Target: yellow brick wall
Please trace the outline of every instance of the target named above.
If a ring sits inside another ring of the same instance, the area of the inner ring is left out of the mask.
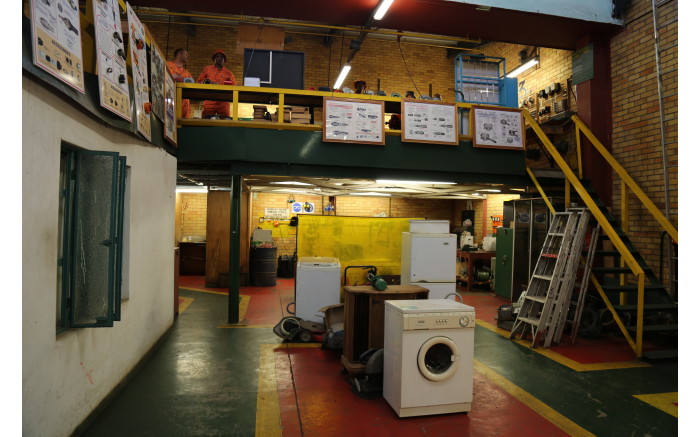
[[[181,241],[189,236],[201,237],[206,238],[207,193],[176,193],[176,203],[178,206],[176,213],[179,217],[179,228],[175,231]]]
[[[664,208],[664,192],[659,113],[651,5],[649,1],[635,0],[625,16],[626,27],[611,39],[612,118],[612,153],[632,177],[663,212]],[[634,195],[630,195],[630,238],[654,272],[658,273],[659,240],[662,230]],[[678,168],[670,168],[669,173],[671,222],[678,226]],[[668,145],[670,165],[678,165],[677,129],[679,123],[675,120],[667,123],[667,140],[674,142]],[[662,71],[678,69],[678,53],[676,47],[662,53]],[[673,1],[659,8],[659,23],[665,23],[678,17],[677,2]],[[662,47],[678,44],[677,22],[660,32]],[[677,70],[663,77],[664,94],[678,94]],[[666,117],[678,117],[678,95],[664,99]],[[613,208],[616,215],[621,211],[619,178],[613,176]]]
[[[483,222],[487,233],[491,230],[492,224],[491,216],[503,215],[503,202],[514,199],[518,199],[521,197],[518,195],[506,194],[491,194],[487,195],[486,204],[486,209],[483,216]]]

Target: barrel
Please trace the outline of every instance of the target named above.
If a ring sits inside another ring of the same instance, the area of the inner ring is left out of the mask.
[[[254,286],[267,287],[276,286],[277,265],[277,247],[267,248],[263,248],[257,247],[252,249],[250,270],[251,284]]]

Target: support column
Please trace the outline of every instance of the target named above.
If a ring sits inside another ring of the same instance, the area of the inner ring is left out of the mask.
[[[593,79],[577,84],[577,112],[579,117],[608,150],[611,150],[612,137],[612,101],[610,44],[609,37],[595,37],[588,34],[577,41],[577,49],[593,43],[594,73]],[[595,149],[589,141],[584,137],[581,142],[584,178],[589,179],[597,194],[606,205],[612,206],[612,172],[610,166]]]
[[[231,181],[230,223],[229,266],[229,290],[228,313],[228,324],[234,324],[239,322],[240,275],[240,231],[241,175],[233,174]]]

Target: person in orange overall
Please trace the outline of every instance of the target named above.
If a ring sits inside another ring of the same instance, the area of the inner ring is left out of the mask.
[[[189,57],[188,51],[182,48],[179,48],[174,51],[174,61],[167,61],[167,67],[175,82],[183,82],[188,78],[193,80],[192,76],[184,66],[186,63]],[[182,118],[189,118],[190,107],[190,103],[189,99],[182,99]]]
[[[231,85],[237,85],[236,79],[231,71],[224,67],[224,63],[226,60],[226,56],[222,50],[217,50],[213,53],[212,58],[214,65],[210,65],[205,67],[197,80],[198,83],[222,84]],[[230,102],[222,101],[216,101],[204,100],[203,105],[202,118],[210,118],[217,115],[230,118]]]

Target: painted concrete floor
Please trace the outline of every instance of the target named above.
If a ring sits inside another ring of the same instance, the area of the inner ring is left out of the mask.
[[[293,279],[278,279],[276,288],[247,287],[241,290],[241,311],[248,325],[242,328],[226,325],[227,294],[222,289],[204,289],[202,277],[181,277],[181,311],[171,332],[143,367],[100,414],[83,435],[88,436],[410,436],[566,436],[678,436],[678,381],[676,361],[651,364],[635,361],[623,340],[577,340],[577,346],[562,345],[549,349],[530,349],[526,343],[509,340],[505,331],[495,328],[495,309],[503,302],[491,293],[463,293],[465,303],[475,306],[478,320],[475,333],[474,400],[470,414],[451,414],[399,419],[383,398],[366,400],[353,394],[346,375],[341,373],[340,352],[322,349],[316,344],[283,343],[271,330],[282,316],[287,304],[293,300]]]

